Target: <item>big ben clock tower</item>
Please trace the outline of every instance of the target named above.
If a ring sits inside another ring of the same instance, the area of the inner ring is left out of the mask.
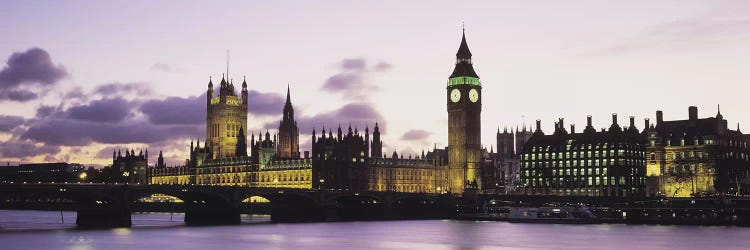
[[[448,79],[447,92],[448,129],[449,173],[449,183],[450,191],[454,193],[463,193],[465,189],[476,188],[481,188],[480,168],[481,160],[481,104],[482,100],[480,79],[473,68],[471,59],[472,55],[467,44],[464,30],[462,40],[456,56],[456,64],[453,72]]]

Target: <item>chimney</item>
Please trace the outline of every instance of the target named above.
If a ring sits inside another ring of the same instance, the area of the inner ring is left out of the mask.
[[[570,127],[571,130],[571,134],[575,134],[575,124],[571,124]]]
[[[645,118],[644,121],[644,129],[648,129],[650,126],[650,122],[649,118]]]
[[[564,129],[564,118],[559,118],[559,126],[561,130]]]
[[[694,122],[698,120],[698,108],[695,106],[690,106],[689,109],[689,120]]]
[[[612,113],[612,123],[613,125],[617,125],[617,113]]]
[[[656,121],[657,126],[661,124],[662,122],[663,124],[663,112],[661,110],[657,110],[656,112],[656,116],[657,122]]]
[[[536,129],[537,131],[541,131],[541,120],[537,119],[536,122]]]
[[[630,118],[630,125],[629,125],[631,129],[635,128],[635,117],[633,116],[628,117]]]
[[[593,116],[589,115],[587,117],[587,127],[592,127],[592,117]]]
[[[305,159],[309,159],[310,155],[310,151],[304,151],[304,157]]]

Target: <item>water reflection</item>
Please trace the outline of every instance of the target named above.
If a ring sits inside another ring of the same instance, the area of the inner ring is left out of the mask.
[[[523,248],[556,249],[743,249],[750,244],[750,229],[735,227],[661,226],[608,224],[598,225],[566,225],[522,224],[499,222],[478,222],[445,220],[277,224],[269,223],[269,216],[242,216],[243,226],[185,227],[182,214],[157,213],[133,214],[133,228],[126,228],[103,230],[74,230],[75,213],[64,212],[64,224],[60,218],[60,212],[38,211],[14,211],[0,210],[0,241],[3,249],[177,249],[187,248],[194,249],[305,249],[515,249]]]

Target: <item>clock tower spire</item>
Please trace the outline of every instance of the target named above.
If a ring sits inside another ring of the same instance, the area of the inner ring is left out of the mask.
[[[481,174],[480,170],[481,158],[481,84],[480,79],[473,67],[472,56],[466,41],[465,31],[463,31],[461,43],[456,54],[456,65],[448,80],[447,89],[448,133],[448,143],[449,187],[451,192],[460,193],[467,189],[479,189],[481,185]]]

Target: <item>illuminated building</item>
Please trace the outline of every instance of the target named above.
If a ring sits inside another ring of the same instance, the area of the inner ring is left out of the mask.
[[[202,148],[199,140],[195,145],[191,141],[190,150],[190,157],[184,166],[152,169],[151,184],[231,185],[259,187],[300,188],[311,188],[312,159],[300,159],[299,155],[298,132],[288,89],[286,103],[283,111],[284,115],[279,128],[279,135],[281,142],[277,144],[277,138],[275,134],[272,140],[269,132],[258,134],[258,140],[251,132],[250,147],[250,154],[247,153],[247,142],[245,134],[247,123],[247,84],[244,80],[240,99],[235,94],[233,84],[222,79],[219,96],[213,97],[213,83],[209,81],[206,134],[209,138]]]
[[[440,193],[447,192],[447,159],[446,151],[436,149],[420,156],[404,158],[395,152],[389,157],[382,156],[377,152],[382,152],[382,141],[380,141],[380,127],[376,124],[374,128],[373,141],[369,141],[369,129],[366,128],[364,136],[359,133],[358,129],[349,127],[345,135],[339,126],[336,136],[330,129],[327,136],[324,128],[319,138],[313,130],[312,144],[313,188],[358,191],[386,191],[432,193]],[[366,152],[371,145],[371,156]]]
[[[520,174],[524,193],[531,195],[590,196],[618,196],[622,197],[641,196],[645,194],[645,169],[646,140],[644,135],[637,130],[634,123],[634,117],[630,118],[630,126],[623,130],[617,123],[617,116],[613,113],[612,124],[608,131],[603,130],[598,132],[591,126],[591,116],[587,120],[587,125],[582,133],[576,133],[573,125],[569,134],[565,129],[563,119],[556,123],[554,133],[550,135],[545,135],[540,128],[540,121],[537,121],[536,130],[522,149]]]
[[[451,192],[460,193],[469,188],[478,189],[482,187],[480,167],[482,163],[481,140],[481,82],[473,67],[472,60],[472,55],[468,47],[464,32],[456,57],[456,64],[453,72],[448,79],[448,85],[446,89],[446,97],[448,117],[448,163],[450,184],[449,188]]]
[[[688,120],[663,121],[663,111],[657,111],[656,115],[657,119],[656,126],[648,129],[648,143],[647,148],[648,154],[647,173],[649,181],[649,194],[670,197],[687,197],[695,195],[707,195],[720,193],[739,194],[747,194],[750,180],[750,165],[748,143],[748,136],[741,133],[738,126],[737,130],[730,130],[720,111],[713,117],[698,119],[698,107],[690,106]]]
[[[112,170],[110,180],[113,182],[124,183],[139,184],[137,183],[147,184],[149,181],[148,154],[148,150],[145,151],[145,156],[141,150],[137,156],[132,148],[129,152],[126,148],[124,157],[119,150],[116,154],[113,150],[113,159]]]
[[[243,80],[241,93],[241,97],[237,97],[233,84],[222,77],[218,96],[214,96],[213,89],[213,84],[211,79],[208,84],[207,97],[207,118],[206,145],[211,153],[211,158],[215,159],[236,156],[238,152],[236,151],[240,132],[247,128],[247,100],[248,96],[247,87],[247,82]]]
[[[278,132],[279,137],[278,146],[278,152],[277,157],[283,159],[296,159],[300,158],[299,143],[299,134],[297,124],[294,118],[294,109],[293,109],[290,97],[290,91],[288,87],[285,105],[283,109],[283,117],[279,124]]]

